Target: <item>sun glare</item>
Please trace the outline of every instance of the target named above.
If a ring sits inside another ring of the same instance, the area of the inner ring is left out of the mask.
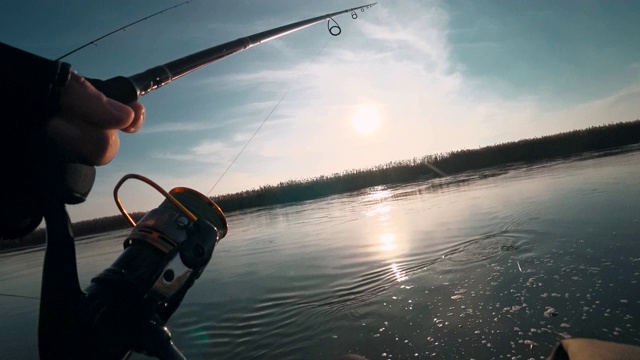
[[[365,135],[371,134],[377,130],[381,122],[381,118],[378,110],[376,106],[368,104],[364,104],[358,106],[352,118],[351,122],[354,129],[359,133]]]

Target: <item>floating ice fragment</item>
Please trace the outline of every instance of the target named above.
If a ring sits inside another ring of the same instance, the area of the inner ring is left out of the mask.
[[[628,303],[628,300],[624,299],[621,299],[620,302],[623,303]]]
[[[552,307],[545,307],[546,311],[545,309],[544,316],[547,318],[553,317],[558,315],[557,311]]]
[[[455,295],[450,297],[452,298],[450,299],[457,300],[464,298],[464,296],[462,295]]]
[[[517,312],[523,307],[527,305],[525,304],[521,305],[514,305],[510,307],[506,307],[503,309],[503,313],[504,312],[516,313]]]
[[[561,322],[560,327],[566,328],[570,327],[570,325],[566,323],[562,323]]]

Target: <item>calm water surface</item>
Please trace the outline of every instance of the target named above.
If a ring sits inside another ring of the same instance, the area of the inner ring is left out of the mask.
[[[300,204],[238,213],[229,216],[229,233],[216,250],[212,261],[169,323],[176,343],[189,359],[330,359],[352,351],[373,359],[437,358],[442,359],[541,359],[547,356],[556,342],[567,337],[591,337],[640,345],[640,152],[466,175],[453,178],[392,187],[380,187]],[[37,316],[38,298],[43,249],[0,255],[0,293],[23,296],[0,296],[0,350],[2,359],[29,359],[37,357]],[[115,232],[81,242],[77,245],[81,281],[84,285],[118,256],[126,232]],[[558,316],[545,317],[548,308],[554,308]]]

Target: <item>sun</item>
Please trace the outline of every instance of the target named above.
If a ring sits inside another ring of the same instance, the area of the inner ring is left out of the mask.
[[[376,131],[379,127],[381,122],[381,117],[379,112],[376,106],[369,104],[363,104],[358,106],[351,120],[352,125],[355,130],[359,133],[363,135],[367,135],[371,134]]]

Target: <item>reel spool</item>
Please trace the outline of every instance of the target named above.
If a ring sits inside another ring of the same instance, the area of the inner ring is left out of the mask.
[[[228,228],[226,218],[219,206],[196,190],[184,187],[178,187],[167,192],[149,178],[135,174],[127,174],[114,187],[114,197],[117,207],[134,228],[124,242],[124,251],[112,266],[125,274],[138,288],[146,299],[152,301],[158,309],[169,308],[166,318],[175,310],[188,290],[203,271],[210,260],[216,244],[226,235]],[[124,208],[118,196],[118,190],[127,179],[135,179],[145,182],[163,195],[165,199],[158,207],[150,211],[136,224]]]

